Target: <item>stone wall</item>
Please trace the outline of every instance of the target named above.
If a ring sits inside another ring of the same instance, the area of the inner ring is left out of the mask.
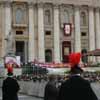
[[[21,93],[34,96],[39,97],[43,97],[44,95],[44,90],[46,83],[46,81],[40,81],[42,82],[36,81],[37,82],[29,81],[19,81],[20,86],[20,90],[19,93]]]

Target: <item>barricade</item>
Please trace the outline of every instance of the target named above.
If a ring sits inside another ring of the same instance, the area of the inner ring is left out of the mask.
[[[20,86],[20,90],[19,93],[21,93],[34,96],[39,97],[43,97],[44,96],[44,92],[45,86],[47,82],[45,81],[40,81],[42,82],[36,81],[37,82],[29,81],[19,81]]]

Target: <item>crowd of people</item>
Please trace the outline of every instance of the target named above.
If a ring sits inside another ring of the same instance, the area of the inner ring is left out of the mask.
[[[81,73],[84,71],[77,66],[79,65],[73,65],[76,67],[71,68],[70,75],[67,77],[69,78],[63,81],[62,78],[59,78],[59,82],[57,83],[61,83],[57,85],[56,82],[56,77],[53,75],[49,76],[49,80],[46,85],[45,87],[44,100],[98,100],[97,96],[96,95],[92,89],[89,81],[85,79],[81,76]]]
[[[72,61],[69,74],[65,75],[50,75],[44,74],[46,75],[36,74],[30,74],[32,75],[27,74],[18,76],[14,76],[12,67],[8,67],[8,74],[7,72],[8,77],[3,80],[2,89],[2,100],[18,100],[18,92],[20,89],[20,85],[18,84],[18,80],[21,81],[30,81],[32,80],[34,82],[39,81],[37,82],[45,81],[47,82],[45,86],[44,93],[44,100],[98,100],[97,96],[96,95],[92,89],[90,82],[99,81],[100,79],[100,73],[96,73],[84,72],[82,68],[80,67],[78,63],[79,62],[79,58],[77,62],[76,57],[78,56],[74,55],[71,57],[73,57],[74,63]]]
[[[90,82],[100,82],[100,72],[89,72],[87,71],[83,73],[82,76],[84,78]]]
[[[51,75],[47,74],[42,74],[44,75],[40,74],[21,74],[23,75],[12,76],[19,81],[34,81],[32,82],[40,81],[38,82],[44,81],[48,81],[49,80],[49,76]],[[90,82],[100,82],[100,72],[90,72],[86,71],[82,73],[81,76]],[[56,77],[57,82],[62,81],[64,81],[68,79],[70,74],[71,73],[67,74],[69,73],[62,75],[55,75]]]
[[[6,100],[5,98],[5,94],[8,94],[4,92],[6,91],[7,93],[6,89],[7,89],[9,90],[9,88],[6,87],[10,86],[8,87],[12,88],[13,85],[12,86],[13,82],[8,83],[11,85],[8,85],[7,82],[8,81],[14,79],[15,83],[14,84],[18,84],[13,87],[16,87],[17,85],[17,90],[13,90],[16,91],[16,96],[18,92],[20,88],[20,87],[17,82],[18,81],[27,81],[38,82],[42,82],[46,81],[47,83],[45,88],[44,99],[45,100],[64,100],[66,99],[57,99],[57,98],[55,99],[56,95],[58,96],[58,94],[61,95],[63,94],[59,94],[59,91],[63,91],[59,89],[61,89],[62,86],[63,88],[62,84],[65,84],[66,81],[70,80],[71,77],[75,75],[73,74],[71,74],[71,71],[69,74],[63,75],[49,75],[45,74],[47,75],[43,75],[37,74],[39,75],[35,74],[37,75],[31,74],[25,74],[17,76],[15,76],[11,74],[8,73],[8,77],[5,82],[5,80],[4,80],[2,89],[3,91],[3,97],[4,99],[2,100]],[[100,73],[94,72],[83,72],[80,74],[78,74],[75,76],[79,75],[79,77],[82,77],[80,78],[85,79],[86,82],[96,82],[98,81],[99,83],[100,79]],[[50,91],[49,92],[51,91],[53,93],[48,93],[48,87],[50,90],[49,86],[52,87]],[[11,99],[10,97],[10,100],[18,100],[18,98],[16,99]],[[71,82],[69,85],[67,82],[67,85],[70,87]],[[78,85],[74,85],[77,87],[74,88],[80,88],[76,86]],[[90,99],[93,100],[98,100],[96,99]],[[62,96],[58,98],[63,98]],[[51,94],[50,96],[49,98],[49,94]],[[65,88],[67,87],[65,86],[64,86]],[[14,91],[12,90],[10,89],[11,90],[10,91]],[[77,81],[76,78],[75,80]],[[65,91],[67,94],[66,90]],[[66,98],[65,95],[64,97]],[[68,99],[71,100],[73,99]],[[52,86],[53,84],[53,88]],[[9,100],[8,98],[7,100]],[[74,79],[73,80],[74,82]],[[86,81],[87,80],[89,81]]]
[[[86,81],[87,84],[89,85],[87,87],[89,86],[89,88],[91,88],[89,84],[90,84],[90,82],[99,82],[100,81],[100,73],[99,72],[84,72],[84,71],[81,74],[76,71],[76,72],[74,72],[73,68],[71,70],[70,73],[66,75],[48,75],[46,74],[46,75],[39,75],[39,74],[38,75],[31,74],[30,76],[29,74],[20,75],[20,76],[14,76],[13,73],[10,72],[10,73],[8,72],[8,77],[4,80],[4,82],[3,82],[2,91],[3,91],[3,100],[6,100],[6,98],[8,98],[7,100],[18,100],[17,92],[18,93],[19,89],[20,89],[20,87],[17,81],[33,81],[35,83],[35,82],[40,82],[40,83],[46,81],[47,84],[46,84],[46,86],[45,85],[44,100],[66,100],[62,97],[64,95],[65,98],[71,98],[67,96],[67,97],[66,96],[65,94],[62,94],[62,92],[61,92],[61,94],[59,94],[60,91],[62,91],[62,90],[67,93],[67,92],[73,92],[69,90],[69,88],[71,88],[73,90],[73,88],[77,89],[76,88],[78,89],[78,88],[81,88],[79,89],[80,92],[80,89],[83,89],[84,92],[84,89],[80,86],[80,84],[83,84],[84,83],[84,85],[83,86],[86,84],[83,82]],[[91,89],[90,90],[86,90],[86,91],[89,91],[90,93],[89,95],[91,94],[91,97],[88,97],[88,98],[91,98],[93,96],[93,98],[95,98],[95,99],[91,99],[91,100],[98,100],[96,99],[95,95]],[[8,96],[9,95],[11,96],[11,94],[9,94],[9,93],[12,93],[12,90],[15,94],[14,94],[16,97],[13,97],[11,98]],[[75,83],[75,87],[72,86],[70,87],[70,84],[74,84],[74,80],[77,82]],[[66,89],[61,89],[61,86],[62,88],[67,88],[66,86],[69,86],[68,88],[68,91],[66,91]],[[78,83],[78,81],[82,81],[83,83]],[[77,76],[77,78],[79,78],[79,80],[76,79],[76,76]],[[79,87],[76,85],[79,84]],[[13,87],[13,89],[9,89]],[[70,79],[72,82],[69,81]],[[64,84],[64,87],[63,87],[63,84]],[[61,96],[58,98],[58,96]],[[69,99],[69,100],[72,100],[72,99]],[[73,77],[75,77],[75,79]],[[71,88],[71,87],[73,87],[73,88]],[[14,99],[14,98],[16,98],[16,99]],[[63,98],[63,99],[61,99],[61,98]],[[82,95],[82,94],[79,94]],[[75,73],[73,74],[73,73]],[[68,84],[66,85],[66,84]],[[84,93],[82,92],[82,93]],[[92,94],[91,93],[92,92]],[[69,94],[69,95],[71,95]],[[79,100],[77,99],[77,100]],[[79,69],[78,69],[79,70]],[[11,70],[10,70],[11,71]],[[68,82],[67,81],[68,81]],[[67,82],[67,83],[66,82]],[[50,90],[49,90],[50,89]],[[77,91],[77,90],[76,90]],[[10,92],[11,91],[11,92]],[[91,92],[90,92],[91,91]],[[9,92],[9,93],[8,93]],[[75,96],[75,95],[74,96]],[[9,98],[10,98],[10,99]],[[13,99],[12,98],[13,98]],[[60,98],[60,99],[59,98]],[[87,100],[88,100],[88,99]],[[90,100],[90,99],[89,100]]]

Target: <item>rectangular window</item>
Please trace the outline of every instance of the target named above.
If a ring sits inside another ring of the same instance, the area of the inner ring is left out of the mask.
[[[22,35],[23,33],[23,31],[16,31],[16,35]]]
[[[45,35],[51,35],[51,31],[47,31],[46,30]]]
[[[86,32],[81,32],[81,36],[86,36]]]

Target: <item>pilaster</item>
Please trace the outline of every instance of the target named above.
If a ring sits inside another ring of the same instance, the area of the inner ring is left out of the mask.
[[[79,7],[74,6],[76,7],[74,8],[75,10],[75,15],[74,16],[75,20],[74,18],[75,22],[75,52],[81,52],[81,39],[80,26],[80,11]]]
[[[35,43],[34,37],[34,33],[35,35],[34,30],[34,6],[32,2],[31,2],[28,4],[29,8],[29,43],[28,41],[29,51],[28,49],[29,53],[28,52],[29,56],[29,61],[34,61],[35,57],[35,45],[34,41]]]
[[[95,30],[94,27],[95,29],[94,22],[94,8],[93,7],[89,7],[89,50],[92,51],[90,50],[95,50]],[[95,57],[90,57],[90,61],[95,62]]]
[[[43,8],[43,4],[41,3],[42,4],[38,4],[38,58],[40,62],[45,62],[45,54],[44,41],[44,21]]]
[[[59,23],[60,25],[59,20],[59,6],[58,5],[54,5],[54,61],[58,63],[60,62],[60,26]]]

